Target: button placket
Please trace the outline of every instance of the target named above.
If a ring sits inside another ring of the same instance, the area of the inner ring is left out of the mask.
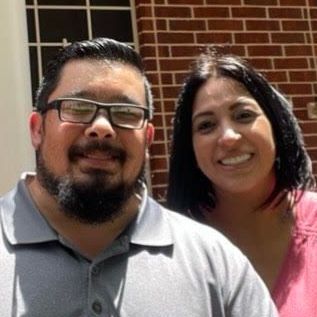
[[[103,309],[101,302],[97,300],[96,300],[92,303],[91,307],[94,313],[98,314],[99,316],[102,313]]]
[[[99,275],[100,271],[100,269],[99,265],[94,265],[91,269],[91,273],[94,277],[95,276]]]
[[[98,289],[99,280],[101,272],[101,263],[99,262],[94,262],[93,264],[92,262],[89,271],[89,289],[90,305],[90,309],[93,313],[94,316],[97,315],[99,316],[104,315],[105,311],[107,311],[107,306],[104,302],[100,297],[100,293]]]

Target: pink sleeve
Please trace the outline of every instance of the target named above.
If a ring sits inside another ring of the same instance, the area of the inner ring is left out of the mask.
[[[317,193],[311,193],[309,192],[304,194],[296,208],[296,221],[289,249],[283,263],[273,291],[272,296],[282,317],[310,317],[317,316]]]

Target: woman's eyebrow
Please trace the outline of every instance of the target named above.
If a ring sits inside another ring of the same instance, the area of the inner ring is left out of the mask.
[[[258,103],[251,97],[238,97],[229,107],[229,111],[233,111],[237,108],[247,105],[255,105]],[[210,116],[210,117],[214,116],[214,112],[210,110],[206,110],[197,113],[192,116],[192,122],[201,117]]]
[[[251,97],[239,97],[231,106],[230,104],[229,110],[233,110],[239,107],[252,104],[255,105],[258,103]]]
[[[193,121],[194,121],[199,118],[202,117],[208,116],[210,117],[214,116],[214,112],[213,112],[209,110],[205,110],[207,111],[200,112],[196,114],[193,115],[192,120]]]

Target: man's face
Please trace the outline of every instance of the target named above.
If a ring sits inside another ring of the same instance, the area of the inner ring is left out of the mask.
[[[97,116],[91,124],[83,124],[63,122],[59,119],[58,110],[48,110],[43,118],[38,114],[33,114],[30,121],[33,145],[37,151],[37,168],[38,178],[42,186],[46,188],[50,194],[56,196],[61,209],[82,221],[98,223],[113,218],[120,210],[125,201],[134,193],[138,179],[143,172],[146,148],[150,143],[153,130],[152,125],[146,122],[143,128],[138,130],[131,130],[113,127],[110,123],[104,110],[99,111]],[[136,69],[131,66],[115,62],[91,60],[75,60],[69,62],[63,67],[58,85],[49,97],[48,102],[65,97],[79,97],[99,102],[112,103],[124,102],[142,106],[146,106],[144,83],[142,76]],[[85,215],[78,215],[77,211],[72,209],[82,210]],[[107,215],[101,215],[104,210]]]

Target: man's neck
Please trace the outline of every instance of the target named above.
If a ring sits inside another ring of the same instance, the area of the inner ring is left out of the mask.
[[[85,256],[90,259],[94,258],[109,246],[125,229],[133,220],[137,216],[140,200],[134,195],[128,200],[119,216],[112,220],[96,225],[83,223],[66,215],[60,210],[55,198],[50,195],[40,184],[35,176],[27,179],[27,186],[33,200],[39,211],[55,231],[78,250]]]

